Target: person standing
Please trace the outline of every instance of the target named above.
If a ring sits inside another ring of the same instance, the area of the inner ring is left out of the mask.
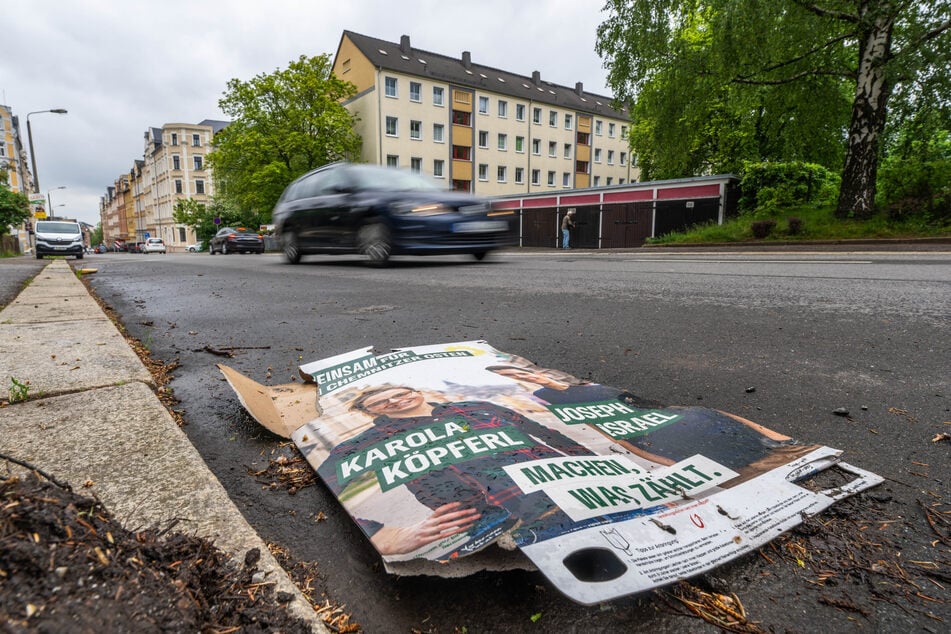
[[[563,219],[561,224],[562,234],[562,249],[570,249],[569,243],[571,231],[575,228],[576,224],[574,219],[575,209],[569,209]]]

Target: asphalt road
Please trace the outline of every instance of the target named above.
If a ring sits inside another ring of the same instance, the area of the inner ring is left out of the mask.
[[[223,361],[262,383],[290,382],[298,364],[371,344],[379,349],[484,338],[496,348],[667,404],[699,404],[733,412],[799,439],[844,449],[846,461],[889,478],[876,492],[878,520],[899,540],[909,561],[950,560],[925,518],[918,501],[951,503],[949,442],[933,443],[934,434],[951,431],[951,252],[673,252],[642,250],[620,253],[568,252],[509,252],[480,263],[464,258],[398,259],[387,269],[367,268],[354,258],[310,257],[297,267],[285,265],[277,254],[216,256],[108,254],[88,257],[84,264],[100,269],[89,281],[133,335],[146,343],[155,358],[181,363],[171,386],[181,403],[189,437],[263,539],[283,546],[297,560],[319,562],[319,586],[369,631],[636,631],[705,630],[700,620],[675,615],[667,604],[648,594],[592,607],[573,605],[535,572],[484,573],[459,580],[389,576],[377,568],[369,545],[322,485],[292,495],[265,487],[249,473],[267,466],[268,458],[293,451],[249,418],[214,365]],[[943,631],[951,620],[947,585],[921,589],[936,602],[876,600],[874,588],[851,594],[864,610],[856,611],[821,602],[821,592],[790,568],[753,556],[725,566],[703,582],[738,593],[753,620],[771,629],[842,631]],[[203,350],[234,348],[236,357],[224,360]],[[12,277],[0,273],[5,289]],[[832,414],[846,407],[849,417]]]

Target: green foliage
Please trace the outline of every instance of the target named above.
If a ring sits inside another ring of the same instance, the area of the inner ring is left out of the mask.
[[[779,163],[765,163],[751,163],[744,166],[742,178],[740,184],[741,196],[739,200],[739,208],[742,213],[754,213],[758,216],[774,216],[789,208],[807,203],[828,204],[835,200],[838,191],[839,177],[820,165],[799,162]]]
[[[889,0],[832,0],[822,3],[793,0],[605,0],[606,20],[599,26],[596,50],[605,60],[609,83],[619,104],[630,104],[632,156],[641,168],[641,179],[685,177],[705,173],[737,172],[744,162],[805,162],[837,170],[845,166],[840,209],[864,209],[874,196],[876,162],[890,111],[909,118],[930,102],[941,102],[947,122],[947,100],[939,98],[951,92],[951,2],[897,2]],[[856,141],[846,154],[846,140]]]
[[[8,388],[9,400],[10,403],[15,403],[27,400],[30,388],[30,381],[21,381],[11,375],[10,379],[11,383]]]
[[[352,159],[360,155],[361,140],[352,127],[356,119],[341,105],[342,101],[354,95],[356,87],[333,76],[329,55],[301,57],[286,69],[258,75],[248,81],[232,79],[218,106],[233,120],[215,139],[216,148],[207,157],[215,176],[217,197],[225,212],[236,210],[247,226],[251,218],[269,220],[271,210],[287,184],[308,171],[333,161]]]
[[[947,222],[951,221],[951,159],[924,161],[913,158],[887,160],[879,170],[878,206],[886,209],[889,216],[893,218],[906,218],[917,216]]]
[[[103,232],[101,223],[98,223],[94,230],[90,234],[90,245],[94,246],[102,243],[103,237]]]
[[[10,229],[10,225],[18,226],[31,216],[30,204],[28,196],[22,193],[14,192],[5,186],[0,185],[0,235],[8,233]]]

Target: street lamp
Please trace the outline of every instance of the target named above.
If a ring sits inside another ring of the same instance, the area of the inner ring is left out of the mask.
[[[49,212],[49,220],[53,220],[53,206],[51,200],[50,192],[55,190],[66,189],[66,186],[59,186],[47,191],[47,195]]]
[[[33,177],[34,185],[33,189],[34,193],[40,193],[35,155],[33,145],[30,121],[29,118],[32,114],[47,113],[66,114],[68,110],[61,108],[56,108],[47,110],[30,112],[27,115],[27,127],[28,137],[33,173]]]

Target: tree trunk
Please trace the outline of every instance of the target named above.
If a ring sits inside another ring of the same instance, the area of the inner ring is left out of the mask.
[[[859,64],[845,160],[838,204],[835,214],[838,218],[867,217],[873,214],[880,141],[885,127],[887,103],[893,87],[886,77],[886,67],[890,54],[892,34],[895,21],[894,8],[888,0],[871,0],[861,3],[859,29]]]

